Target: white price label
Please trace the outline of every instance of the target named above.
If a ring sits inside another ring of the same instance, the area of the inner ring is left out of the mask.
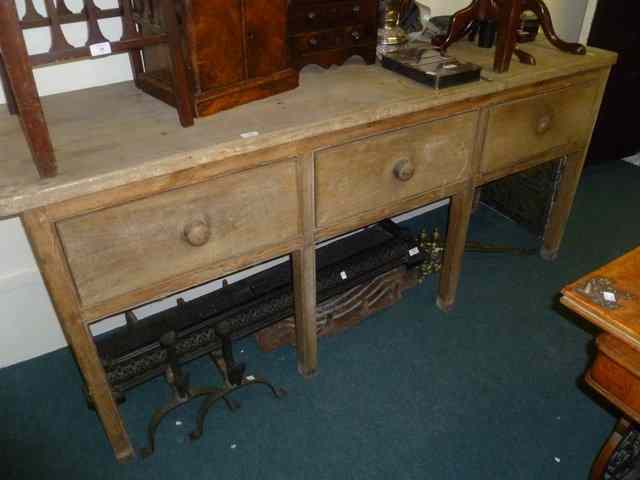
[[[616,302],[616,295],[612,292],[605,291],[603,294],[606,301],[611,302]]]
[[[409,250],[409,256],[414,256],[418,254],[419,252],[419,248],[417,247],[415,247]]]
[[[340,276],[342,280],[346,280],[348,277],[347,278],[347,273],[345,271],[341,271],[340,274]]]
[[[245,132],[240,134],[240,136],[244,139],[252,138],[258,136],[260,132],[256,131],[251,131],[249,132]]]
[[[93,44],[89,46],[91,56],[94,57],[108,55],[112,53],[111,46],[109,42],[104,42],[102,43]]]

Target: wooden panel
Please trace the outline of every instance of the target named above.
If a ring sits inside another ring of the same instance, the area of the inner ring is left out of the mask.
[[[270,75],[288,67],[287,34],[287,0],[245,0],[247,51],[247,68],[248,78],[253,78]]]
[[[180,274],[208,267],[218,262],[252,252],[257,249],[293,238],[299,233],[299,203],[297,191],[295,162],[288,161],[223,177],[59,222],[57,227],[81,301],[85,305],[93,305],[135,290],[149,287]]]
[[[598,94],[598,85],[596,82],[496,106],[491,110],[481,168],[484,173],[512,165],[559,146],[573,144],[583,146],[587,143],[593,122],[593,107]]]
[[[445,185],[463,180],[469,174],[475,129],[478,117],[476,112],[404,129],[316,152],[317,225],[323,226],[342,219],[394,203]]]
[[[597,355],[591,367],[585,377],[587,383],[612,403],[637,422],[640,421],[640,352],[632,348],[622,341],[608,334],[603,334],[598,337],[597,343],[598,349]]]
[[[202,91],[216,87],[227,85],[241,81],[246,77],[243,51],[244,45],[243,24],[241,2],[237,0],[190,0],[191,6],[191,16],[193,20],[193,35],[195,43],[193,54],[198,85]]]

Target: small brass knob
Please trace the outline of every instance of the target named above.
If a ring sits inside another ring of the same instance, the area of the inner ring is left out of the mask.
[[[196,247],[202,246],[207,243],[210,238],[211,234],[210,228],[207,222],[203,220],[194,220],[185,226],[184,231],[184,237],[187,242],[188,243],[193,246]]]
[[[361,38],[361,34],[357,31],[353,31],[352,34],[353,39],[355,40],[359,40]]]
[[[553,115],[550,113],[544,113],[538,120],[536,128],[536,132],[539,134],[543,134],[550,130],[553,122]]]
[[[317,39],[312,37],[313,38],[310,38],[308,42],[310,46],[314,47],[318,45],[318,41]]]
[[[360,12],[361,8],[359,5],[355,5],[352,10],[355,14],[356,13]]]
[[[399,180],[405,182],[411,179],[415,172],[415,168],[411,160],[407,159],[400,159],[395,165],[393,171],[395,177]]]
[[[312,20],[315,19],[316,15],[317,14],[313,11],[310,11],[307,15],[308,19]]]

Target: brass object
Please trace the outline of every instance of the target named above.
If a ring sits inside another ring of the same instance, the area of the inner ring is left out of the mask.
[[[438,229],[434,228],[433,232],[430,235],[425,228],[421,231],[418,243],[420,249],[425,253],[425,260],[419,268],[418,282],[421,282],[426,277],[441,270],[444,251],[444,243]]]
[[[595,277],[584,284],[582,287],[576,288],[576,291],[587,298],[595,304],[611,310],[618,309],[622,307],[620,300],[630,300],[635,299],[633,295],[627,292],[617,289],[611,280],[605,277]]]
[[[400,25],[401,11],[403,4],[402,0],[384,0],[383,5],[383,10],[381,16],[383,22],[382,27],[378,29],[378,44],[384,46],[400,45],[406,43],[408,39],[406,33]]]

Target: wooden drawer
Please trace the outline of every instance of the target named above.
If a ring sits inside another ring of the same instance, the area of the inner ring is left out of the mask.
[[[296,179],[296,165],[294,161],[284,161],[275,164],[218,178],[59,222],[57,228],[81,302],[85,305],[94,305],[135,290],[160,284],[179,275],[209,267],[217,262],[242,255],[293,238],[299,234],[299,204]],[[162,294],[162,284],[157,289]]]
[[[374,20],[376,12],[372,1],[360,1],[320,4],[306,4],[298,6],[291,6],[289,9],[289,34],[295,34],[306,32],[310,32],[342,26],[361,24],[367,24]]]
[[[486,173],[495,170],[505,168],[555,148],[574,144],[583,145],[587,143],[593,122],[593,107],[597,97],[598,85],[594,82],[526,99],[503,104],[493,107],[490,112],[485,146],[481,166],[482,172]]]
[[[404,129],[316,152],[315,157],[316,183],[316,203],[317,225],[321,227],[362,213],[392,204],[465,178],[470,172],[471,159],[478,113],[469,113],[442,120]]]
[[[368,32],[364,26],[357,25],[316,32],[305,33],[291,37],[292,47],[295,53],[306,53],[336,48],[348,48],[354,46],[366,44],[375,40]]]

